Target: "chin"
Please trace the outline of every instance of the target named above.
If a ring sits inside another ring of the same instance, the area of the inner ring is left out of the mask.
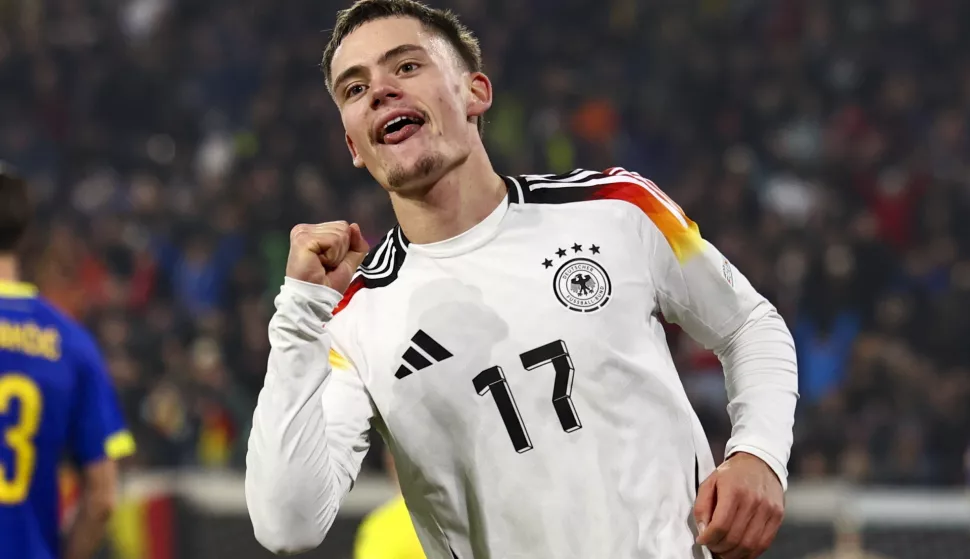
[[[447,163],[443,155],[439,153],[429,153],[419,156],[414,160],[405,164],[398,163],[392,166],[386,174],[386,188],[391,191],[403,194],[425,191],[439,179],[446,169]]]

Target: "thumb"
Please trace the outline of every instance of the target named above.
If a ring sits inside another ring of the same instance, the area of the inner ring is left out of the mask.
[[[694,518],[698,528],[699,537],[701,537],[710,523],[713,516],[716,500],[716,488],[715,473],[699,486],[693,512]]]
[[[363,236],[358,224],[355,223],[350,225],[349,229],[350,233],[349,246],[349,250],[346,259],[355,271],[361,265],[369,250],[369,246]]]

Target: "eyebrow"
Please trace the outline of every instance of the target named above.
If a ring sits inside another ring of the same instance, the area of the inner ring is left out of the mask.
[[[384,66],[389,60],[414,52],[425,52],[424,48],[418,45],[410,44],[403,44],[389,50],[382,54],[378,60],[378,65]],[[332,88],[336,91],[338,85],[352,77],[365,73],[367,69],[362,65],[358,64],[348,68],[342,72],[334,79]]]

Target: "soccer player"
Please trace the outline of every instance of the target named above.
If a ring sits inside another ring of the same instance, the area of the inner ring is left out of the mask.
[[[370,253],[357,225],[338,222],[294,227],[284,283],[268,330],[272,348],[249,442],[245,493],[257,540],[280,554],[313,548],[323,540],[360,469],[372,423],[387,442],[395,458],[400,485],[426,555],[432,559],[623,559],[750,558],[766,550],[781,523],[797,391],[796,361],[791,335],[775,309],[699,232],[697,226],[651,180],[619,168],[554,175],[502,176],[493,170],[481,138],[482,120],[494,97],[475,38],[454,16],[410,0],[362,0],[339,14],[322,62],[326,84],[340,113],[353,163],[367,170],[389,194],[398,223]],[[725,370],[733,430],[724,462],[716,470],[707,439],[679,381],[661,326],[660,314],[717,353]]]
[[[30,212],[26,182],[0,169],[0,557],[39,559],[90,559],[99,548],[114,504],[117,481],[116,460],[134,452],[134,442],[123,422],[117,399],[92,338],[39,297],[34,286],[19,282],[16,248],[28,225]],[[60,542],[58,468],[66,451],[81,470],[82,493],[79,508],[64,542]]]
[[[387,503],[368,514],[358,529],[354,550],[354,559],[426,559],[423,550],[415,532],[411,518],[403,497],[399,493]],[[385,449],[384,456],[387,472],[393,483],[397,486],[398,481],[392,455]]]

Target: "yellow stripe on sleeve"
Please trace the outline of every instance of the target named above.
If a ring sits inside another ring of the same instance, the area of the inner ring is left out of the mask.
[[[652,182],[636,174],[619,169],[613,169],[609,173],[620,180],[600,186],[597,197],[601,198],[623,200],[639,207],[655,225],[665,238],[679,262],[683,263],[702,252],[705,246],[697,224],[688,218],[680,207],[664,193]]]
[[[348,359],[331,347],[329,354],[329,362],[332,368],[333,369],[352,370],[353,368]]]
[[[683,263],[703,251],[704,243],[696,223],[682,215],[678,216],[669,211],[666,207],[658,204],[652,207],[646,212],[648,216],[665,238],[679,262]]]
[[[136,449],[135,441],[131,433],[127,430],[123,430],[115,433],[108,437],[105,442],[105,452],[107,457],[113,460],[118,460],[133,455]]]

